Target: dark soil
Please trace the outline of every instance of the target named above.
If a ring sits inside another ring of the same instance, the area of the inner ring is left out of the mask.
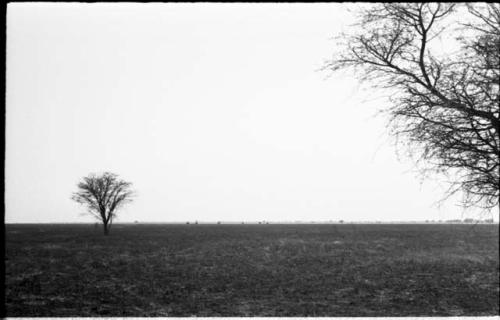
[[[6,316],[34,317],[159,316],[330,316],[354,317],[359,316],[499,316],[499,225],[367,225],[146,225],[114,225],[108,237],[92,225],[6,225]]]

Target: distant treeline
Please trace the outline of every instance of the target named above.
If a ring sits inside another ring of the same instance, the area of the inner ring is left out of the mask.
[[[438,220],[439,221],[431,220],[427,220],[424,222],[429,223],[473,223],[494,223],[494,219],[477,219],[468,218],[461,220],[462,219],[444,220],[446,221]]]
[[[195,224],[193,225],[202,224],[264,224],[345,224],[410,224],[433,223],[445,223],[478,224],[491,224],[495,223],[494,218],[486,219],[477,219],[467,218],[465,219],[437,220],[413,221],[346,221],[342,220],[334,221],[333,220],[329,221],[243,221],[239,222],[235,221],[197,221],[175,222],[155,222],[162,224],[162,223],[185,224]],[[147,224],[152,222],[140,222],[136,220],[134,223],[145,223]]]

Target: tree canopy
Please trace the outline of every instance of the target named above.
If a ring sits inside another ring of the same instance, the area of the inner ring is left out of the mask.
[[[500,166],[499,162],[500,130],[499,108],[500,102],[499,86],[500,82],[500,5],[493,3],[470,3],[466,4],[440,3],[383,3],[366,6],[359,11],[358,23],[340,37],[341,51],[325,64],[325,69],[336,71],[343,69],[354,69],[359,78],[388,93],[390,105],[384,109],[389,115],[390,132],[396,139],[396,144],[404,149],[411,158],[415,160],[421,173],[426,175],[441,173],[448,177],[449,187],[445,198],[461,190],[463,195],[463,205],[490,209],[499,205]]]
[[[125,204],[132,201],[134,193],[131,189],[132,184],[118,178],[117,174],[106,172],[101,175],[91,174],[86,177],[77,185],[78,191],[72,194],[72,199],[78,203],[83,205],[87,208],[88,213],[103,223],[104,233],[107,235],[118,210]]]

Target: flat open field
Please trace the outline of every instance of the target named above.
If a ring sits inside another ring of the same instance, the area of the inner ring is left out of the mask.
[[[6,312],[7,316],[240,316],[490,316],[499,314],[499,231],[497,225],[234,225],[114,225],[108,238],[92,225],[6,225]]]

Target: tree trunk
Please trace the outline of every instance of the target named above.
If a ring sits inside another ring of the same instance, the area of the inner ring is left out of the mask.
[[[108,225],[107,223],[103,223],[104,231],[104,235],[108,235],[109,234],[109,230]]]

